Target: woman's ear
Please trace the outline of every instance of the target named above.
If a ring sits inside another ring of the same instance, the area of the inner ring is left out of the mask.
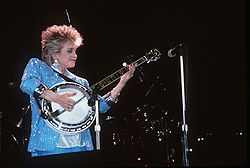
[[[52,55],[51,55],[53,60],[57,60],[57,53],[52,53]]]

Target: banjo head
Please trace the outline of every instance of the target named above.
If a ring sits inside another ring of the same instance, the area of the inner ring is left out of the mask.
[[[48,118],[50,119],[45,120],[48,125],[56,131],[65,134],[73,134],[81,132],[89,128],[95,119],[95,108],[93,107],[88,106],[88,100],[90,97],[90,93],[89,95],[88,89],[81,85],[71,82],[65,82],[67,83],[62,83],[55,85],[51,88],[50,89],[56,93],[61,95],[67,93],[72,93],[76,92],[75,96],[70,96],[70,98],[74,100],[75,104],[72,110],[73,111],[65,111],[59,104],[43,99],[42,104],[42,110],[51,117]],[[56,116],[50,115],[52,113],[58,110],[60,114]]]

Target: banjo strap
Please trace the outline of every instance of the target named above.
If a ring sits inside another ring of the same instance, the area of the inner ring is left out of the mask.
[[[68,82],[72,82],[80,85],[85,87],[83,84],[79,83],[68,77],[60,73],[52,68],[53,71],[55,72],[62,78],[66,81]],[[97,94],[98,92],[97,87],[96,89],[92,89],[90,86],[88,89],[90,94]]]
[[[53,71],[55,72],[66,81],[68,82],[72,82],[74,83],[81,84],[79,83],[64,75],[60,73],[52,68]]]
[[[36,103],[38,107],[40,110],[40,116],[44,119],[49,119],[49,115],[45,114],[45,113],[42,109],[40,102],[39,104],[39,99],[37,98],[35,98]]]

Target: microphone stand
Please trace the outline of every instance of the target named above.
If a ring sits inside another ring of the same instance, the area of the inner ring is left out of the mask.
[[[100,134],[101,128],[99,122],[99,100],[98,97],[95,101],[95,107],[96,121],[95,129],[96,135],[96,149],[99,150],[100,150]]]
[[[188,141],[187,136],[188,126],[186,122],[186,107],[185,90],[184,73],[183,55],[183,51],[181,48],[180,50],[180,62],[181,78],[181,83],[182,99],[182,117],[183,121],[182,128],[183,134],[182,138],[183,160],[183,165],[184,167],[188,167],[189,165],[188,156]]]
[[[91,106],[95,106],[95,110],[96,122],[95,126],[96,138],[96,150],[100,150],[100,135],[101,127],[99,123],[99,100],[100,100],[98,96],[97,91],[98,89],[95,88],[92,92],[92,96],[91,97],[88,101],[88,105]]]

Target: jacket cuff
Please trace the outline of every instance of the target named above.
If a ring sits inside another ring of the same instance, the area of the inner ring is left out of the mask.
[[[35,90],[33,94],[33,97],[37,99],[38,99],[42,98],[40,97],[41,95],[41,93],[42,95],[44,91],[48,89],[44,84],[40,84]]]
[[[113,104],[118,102],[118,98],[117,97],[114,101],[111,96],[111,92],[109,92],[104,96],[106,103],[110,106],[114,105]]]

